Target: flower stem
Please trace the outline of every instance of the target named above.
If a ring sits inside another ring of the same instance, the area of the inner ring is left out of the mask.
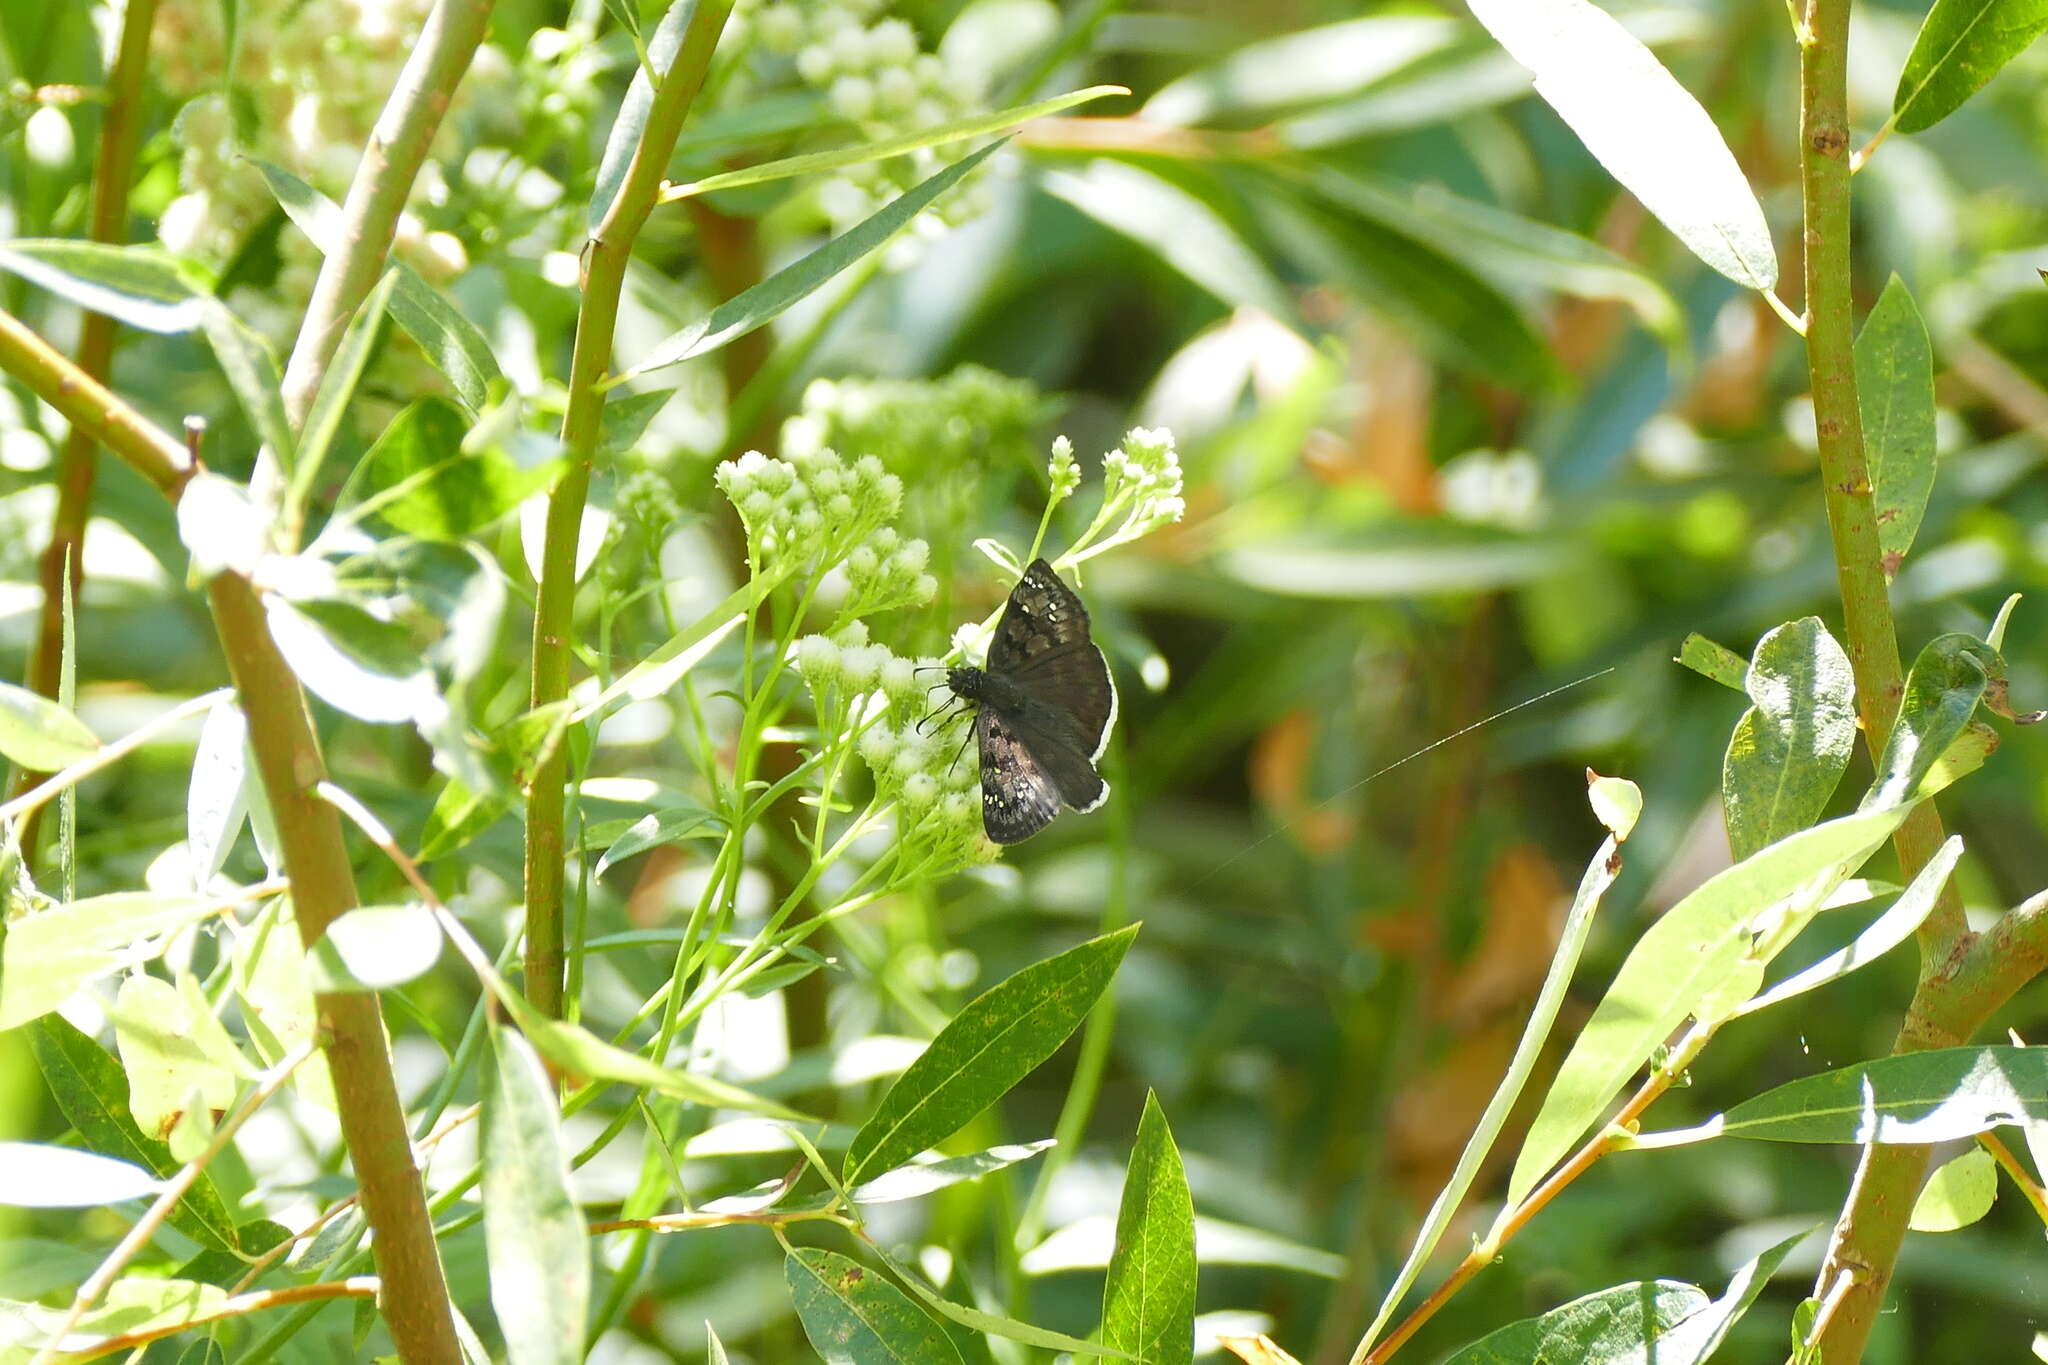
[[[604,395],[599,386],[608,372],[622,288],[634,241],[653,206],[678,133],[708,73],[733,0],[694,0],[683,39],[669,68],[657,80],[645,127],[613,202],[593,234],[587,250],[583,300],[579,310],[561,435],[567,465],[549,499],[532,649],[531,703],[539,708],[567,697],[576,581],[577,544],[600,437]],[[528,793],[524,876],[526,908],[524,986],[529,1002],[546,1015],[560,1016],[564,962],[562,922],[567,745],[559,747],[535,770]]]

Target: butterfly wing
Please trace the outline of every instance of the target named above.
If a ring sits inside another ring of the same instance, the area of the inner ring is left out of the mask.
[[[1071,718],[1083,753],[1091,762],[1103,753],[1118,704],[1107,662],[1091,638],[1087,611],[1080,599],[1042,558],[1032,562],[1012,592],[990,645],[987,662],[990,671],[1007,675],[1033,699]]]
[[[975,718],[983,799],[984,828],[990,840],[998,844],[1015,844],[1041,831],[1057,814],[1062,801],[1059,785],[996,707],[983,703]]]

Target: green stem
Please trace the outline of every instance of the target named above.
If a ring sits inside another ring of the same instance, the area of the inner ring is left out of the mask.
[[[1851,0],[1808,0],[1801,42],[1801,180],[1804,220],[1807,349],[1825,504],[1843,601],[1847,648],[1855,678],[1865,741],[1875,755],[1889,733],[1901,700],[1902,672],[1876,528],[1873,491],[1866,462],[1854,369],[1849,128],[1846,85]],[[1848,1269],[1854,1281],[1818,1338],[1820,1359],[1828,1365],[1848,1365],[1859,1360],[1889,1283],[1930,1148],[1914,1145],[1867,1146],[1816,1282],[1824,1292]],[[1918,932],[1921,978],[1893,1051],[1905,1052],[1961,1040],[1952,1029],[1933,1022],[1950,1011],[1948,981],[1972,946],[1958,891],[1951,882]],[[1904,878],[1914,877],[1939,847],[1945,835],[1935,804],[1922,802],[1893,837]]]
[[[58,695],[63,651],[63,602],[67,580],[73,603],[81,600],[83,543],[97,471],[97,445],[91,433],[74,426],[66,439],[49,542],[39,563],[41,598],[37,629],[26,679],[27,687],[51,699]],[[89,236],[95,242],[118,244],[127,240],[129,194],[139,140],[149,40],[158,0],[131,0],[124,14],[119,49],[111,76],[95,161]],[[117,324],[110,315],[87,310],[81,324],[76,366],[100,382],[108,377]],[[38,820],[31,816],[19,833],[24,858],[34,859]],[[16,773],[16,794],[35,786],[44,775],[25,769]]]
[[[678,133],[709,70],[711,58],[732,7],[732,0],[694,0],[686,30],[673,62],[656,84],[647,120],[621,186],[588,245],[583,303],[579,309],[561,437],[568,463],[549,499],[532,649],[531,703],[537,708],[566,698],[569,682],[569,643],[573,628],[577,542],[599,443],[604,396],[599,386],[608,372],[621,294],[633,244],[652,207]],[[566,745],[535,771],[528,794],[525,860],[526,935],[524,985],[530,1003],[547,1015],[560,1017],[563,984],[563,922]]]

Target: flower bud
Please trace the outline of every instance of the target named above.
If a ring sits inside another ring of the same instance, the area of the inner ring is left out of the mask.
[[[799,672],[814,689],[821,689],[837,681],[842,671],[842,651],[838,645],[825,636],[813,634],[799,639],[796,650],[796,661]]]

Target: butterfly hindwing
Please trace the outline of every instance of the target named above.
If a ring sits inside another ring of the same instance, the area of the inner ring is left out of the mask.
[[[984,827],[989,839],[998,844],[1015,844],[1042,830],[1059,811],[1062,796],[1054,779],[994,707],[984,704],[976,715],[975,724],[983,798]]]

